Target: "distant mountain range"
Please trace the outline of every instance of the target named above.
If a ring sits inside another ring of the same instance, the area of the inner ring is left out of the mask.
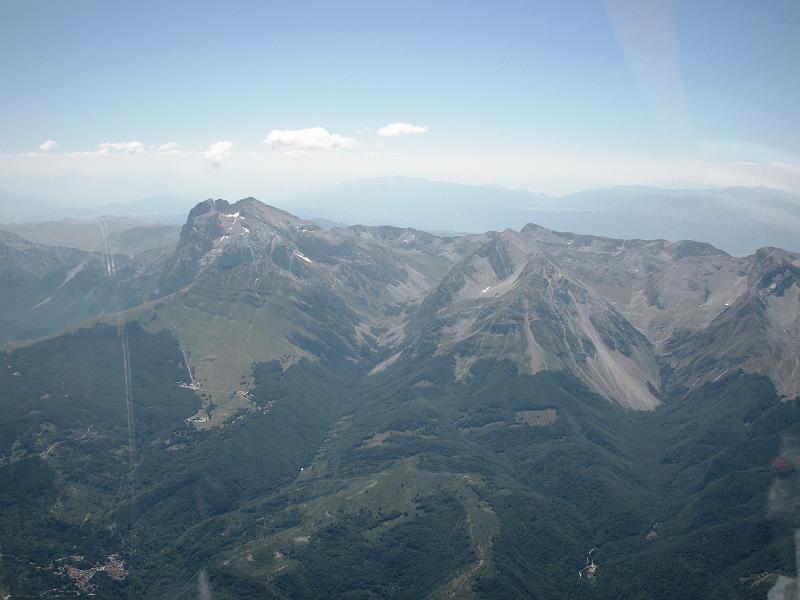
[[[433,232],[476,233],[490,230],[519,229],[530,222],[556,230],[628,239],[691,239],[710,243],[736,256],[751,254],[759,247],[772,246],[800,252],[800,242],[796,233],[800,227],[800,196],[764,188],[737,188],[702,190],[678,190],[647,187],[620,187],[585,191],[558,198],[495,186],[478,186],[402,177],[355,180],[311,191],[282,191],[269,194],[270,202],[311,219],[322,219],[326,227],[332,224],[390,225],[415,228]],[[102,216],[131,217],[144,221],[172,224],[180,223],[193,203],[173,196],[154,196],[140,201],[83,208],[71,208],[0,193],[0,222],[39,221]]]
[[[0,231],[6,231],[40,244],[94,251],[110,251],[121,254],[132,254],[177,243],[180,225],[156,224],[127,217],[99,217],[97,218],[77,219],[71,218],[58,221],[44,221],[0,224]]]
[[[507,228],[518,229],[531,222],[556,230],[628,239],[691,239],[710,243],[734,255],[748,255],[763,246],[774,246],[800,252],[800,196],[763,188],[736,188],[705,190],[677,190],[643,187],[620,187],[585,191],[558,198],[517,190],[483,186],[475,186],[408,178],[378,178],[352,181],[317,191],[289,197],[282,204],[301,214],[349,223],[378,224],[386,223],[432,230],[463,232],[501,231]]]
[[[626,239],[553,230],[538,224],[452,237],[387,225],[322,226],[251,198],[232,202],[209,199],[191,208],[176,240],[138,253],[120,253],[111,248],[109,224],[97,218],[103,249],[81,250],[38,243],[0,231],[0,343],[5,343],[0,370],[0,592],[16,596],[94,592],[103,597],[193,598],[200,580],[220,598],[595,598],[758,598],[793,572],[800,414],[800,254],[768,246],[740,258],[703,241]],[[699,216],[719,202],[721,218],[744,219],[756,201],[793,213],[791,198],[769,191],[673,192],[624,189],[553,200],[519,192],[405,180],[381,180],[340,187],[342,215],[380,197],[369,209],[395,221],[414,215],[457,231],[486,219],[524,218],[531,203],[569,202],[571,212],[635,203],[639,213],[672,200],[676,224],[694,205]]]
[[[118,203],[109,203],[89,206],[65,204],[55,201],[46,201],[17,195],[0,189],[0,223],[14,224],[71,219],[89,219],[102,216],[132,218],[145,222],[158,222],[172,224],[179,224],[184,220],[185,214],[195,202],[168,195],[157,195],[130,202]]]

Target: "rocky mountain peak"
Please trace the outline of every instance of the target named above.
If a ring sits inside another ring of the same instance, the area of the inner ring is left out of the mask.
[[[749,280],[750,289],[761,297],[772,296],[782,297],[785,292],[800,282],[800,256],[777,248],[761,248],[754,255],[755,264]]]
[[[291,269],[293,256],[307,264],[308,260],[296,247],[295,242],[300,235],[319,230],[318,226],[298,218],[285,211],[265,204],[251,197],[233,203],[220,199],[208,199],[198,204],[191,210],[183,227],[171,266],[162,278],[162,293],[174,291],[187,284],[213,264],[228,268],[258,259],[285,269]]]

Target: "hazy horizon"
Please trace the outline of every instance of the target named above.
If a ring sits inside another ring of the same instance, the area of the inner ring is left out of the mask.
[[[0,96],[0,187],[18,195],[74,201],[119,202],[160,194],[200,197],[240,197],[297,186],[325,186],[363,177],[410,176],[480,185],[495,184],[554,195],[616,185],[647,185],[691,187],[764,186],[800,192],[800,85],[793,75],[800,49],[794,29],[800,8],[792,2],[718,4],[609,2],[583,3],[581,12],[564,5],[508,4],[504,10],[446,2],[414,10],[359,2],[308,5],[304,8],[246,2],[238,5],[244,15],[211,4],[185,11],[181,4],[137,4],[136,8],[104,3],[8,3],[0,8],[0,61],[6,74]]]

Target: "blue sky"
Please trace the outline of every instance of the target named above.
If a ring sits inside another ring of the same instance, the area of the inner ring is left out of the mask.
[[[416,175],[562,191],[598,184],[685,182],[709,185],[760,184],[800,188],[800,67],[800,2],[792,1],[426,2],[145,2],[2,0],[0,6],[0,185],[34,186],[36,178],[95,177],[107,181],[149,175],[153,192],[181,189],[181,179],[191,176],[224,189],[234,177],[245,187],[333,182],[353,176]],[[271,132],[305,130],[319,127],[338,139],[305,134],[272,137],[283,143],[264,143]],[[379,136],[379,128],[398,122],[417,126],[418,134]]]

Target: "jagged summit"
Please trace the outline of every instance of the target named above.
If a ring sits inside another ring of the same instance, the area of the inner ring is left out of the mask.
[[[204,232],[204,228],[210,227],[209,231],[210,235],[230,233],[250,233],[251,228],[247,226],[248,221],[256,228],[272,228],[280,230],[285,230],[292,227],[301,227],[315,230],[320,228],[314,224],[300,219],[285,211],[263,203],[252,196],[232,203],[222,199],[208,199],[198,204],[189,212],[186,223],[182,228],[181,240],[186,241]]]
[[[180,240],[170,265],[162,279],[162,293],[170,293],[189,284],[214,264],[229,269],[237,265],[258,260],[290,270],[310,261],[297,247],[296,242],[303,233],[321,231],[317,225],[300,219],[289,213],[249,197],[232,203],[222,199],[208,199],[195,206],[190,212],[180,234]]]

